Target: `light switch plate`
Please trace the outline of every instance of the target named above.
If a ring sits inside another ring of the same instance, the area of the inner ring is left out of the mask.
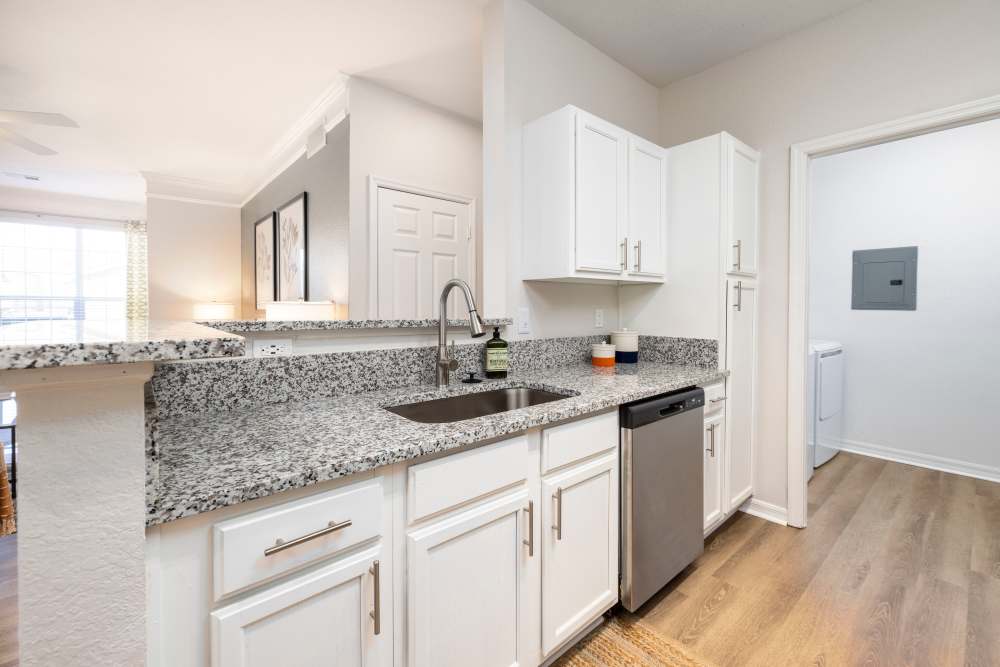
[[[526,307],[522,307],[518,309],[517,324],[517,333],[523,335],[529,335],[531,331],[530,322],[530,310]]]

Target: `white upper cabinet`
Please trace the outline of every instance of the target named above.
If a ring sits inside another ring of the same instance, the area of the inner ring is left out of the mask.
[[[664,277],[666,270],[666,206],[667,154],[665,149],[633,136],[628,140],[628,202],[627,231],[625,239],[628,254],[626,258],[627,270],[632,276],[651,276]]]
[[[760,154],[730,135],[722,133],[723,166],[723,205],[724,227],[727,231],[729,245],[728,272],[735,275],[756,276],[758,269],[759,208],[759,170]]]
[[[626,155],[628,136],[624,131],[591,115],[578,112],[576,119],[576,269],[580,271],[597,271],[616,275],[622,272],[622,261],[618,246],[623,242],[627,209],[627,166]]]
[[[663,283],[666,267],[666,211],[667,151],[616,126],[570,105],[525,125],[523,137],[523,279],[581,282]]]

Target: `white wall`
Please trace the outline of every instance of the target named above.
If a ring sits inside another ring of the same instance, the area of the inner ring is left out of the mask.
[[[525,282],[520,281],[521,249],[521,134],[524,123],[571,103],[654,142],[658,135],[657,89],[523,0],[493,0],[487,8],[484,29],[484,153],[489,157],[484,169],[486,206],[484,230],[486,296],[484,307],[487,315],[519,317],[518,308],[529,307],[532,327],[531,337],[586,335],[609,330],[617,325],[618,287],[604,286]],[[594,326],[594,308],[604,308],[607,326],[596,330]],[[517,338],[516,326],[509,337]]]
[[[1000,243],[1000,119],[818,159],[811,166],[810,337],[842,341],[846,352],[844,439],[855,443],[888,447],[919,455],[929,455],[992,468],[1000,476],[1000,451],[997,447],[993,415],[998,404],[994,369],[1000,366],[1000,349],[993,337],[1000,328],[1000,313],[996,291],[1000,281],[1000,265],[994,258]],[[917,311],[851,310],[852,250],[913,245],[919,247]]]
[[[670,146],[725,129],[762,152],[760,279],[760,397],[757,498],[786,507],[786,378],[788,283],[788,149],[794,143],[1000,93],[1000,42],[997,38],[1000,4],[994,0],[881,0],[869,3],[664,88],[660,95],[660,144]]]
[[[482,195],[482,125],[354,76],[349,83],[350,109],[350,203],[350,263],[349,312],[351,319],[369,318],[369,176],[448,193],[477,198],[477,234],[481,238],[479,227]]]
[[[240,208],[149,197],[147,203],[149,314],[150,319],[179,320],[193,320],[193,307],[196,302],[218,301],[232,303],[239,309],[241,287]]]

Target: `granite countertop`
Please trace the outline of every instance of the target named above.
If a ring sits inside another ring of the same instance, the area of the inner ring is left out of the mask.
[[[506,379],[470,385],[457,383],[443,389],[422,385],[379,392],[161,419],[155,425],[154,474],[147,493],[147,525],[154,525],[319,482],[522,431],[689,386],[710,384],[724,376],[720,370],[698,366],[645,363],[602,370],[583,363],[569,366],[517,372]],[[418,424],[381,408],[387,406],[509,386],[525,386],[573,394],[565,399],[484,417],[446,424]]]
[[[395,319],[393,320],[294,320],[283,321],[253,320],[217,320],[198,322],[201,324],[225,331],[241,333],[337,330],[370,329],[429,328],[438,328],[438,319],[419,319],[413,320]],[[488,327],[504,327],[512,325],[512,318],[484,318],[484,324]],[[448,319],[448,327],[468,327],[468,319]]]
[[[191,322],[144,320],[36,320],[24,322],[0,320],[0,370],[137,362],[211,358],[244,355],[245,343],[243,337]]]

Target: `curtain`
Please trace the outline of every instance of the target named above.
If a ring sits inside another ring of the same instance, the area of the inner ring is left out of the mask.
[[[126,288],[126,317],[130,320],[148,320],[148,295],[147,242],[146,223],[142,221],[126,221],[125,228],[127,251]]]

